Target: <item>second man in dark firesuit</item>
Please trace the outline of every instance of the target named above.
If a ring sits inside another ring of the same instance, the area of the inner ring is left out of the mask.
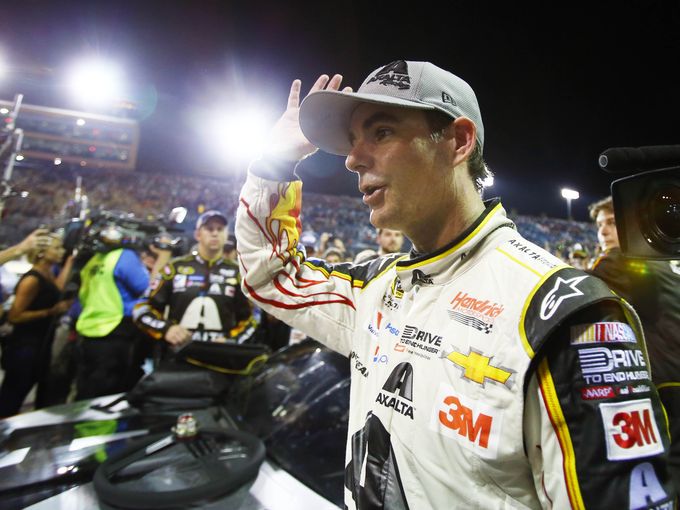
[[[135,324],[152,337],[161,340],[177,348],[191,341],[220,342],[243,342],[253,334],[254,326],[250,304],[241,292],[238,265],[223,257],[223,247],[227,238],[227,217],[219,211],[211,210],[202,214],[197,221],[194,236],[197,243],[196,249],[189,254],[171,260],[151,283],[146,299],[138,303],[133,314]]]

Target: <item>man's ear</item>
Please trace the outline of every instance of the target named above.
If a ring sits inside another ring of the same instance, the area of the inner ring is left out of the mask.
[[[445,128],[443,133],[446,138],[455,140],[455,147],[454,166],[467,159],[474,150],[476,143],[476,127],[473,121],[466,117],[457,118]]]

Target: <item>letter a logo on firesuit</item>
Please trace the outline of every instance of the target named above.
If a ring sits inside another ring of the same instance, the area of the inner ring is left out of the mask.
[[[394,394],[398,394],[401,398],[412,401],[413,381],[413,367],[408,363],[404,362],[397,365],[388,378],[382,388],[385,391]]]

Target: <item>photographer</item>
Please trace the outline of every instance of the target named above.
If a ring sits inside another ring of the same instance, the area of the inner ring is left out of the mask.
[[[677,333],[680,329],[680,267],[676,261],[649,260],[625,257],[621,251],[615,218],[612,198],[608,197],[589,206],[591,218],[596,222],[598,240],[603,253],[593,264],[590,273],[603,279],[613,291],[630,303],[638,313],[644,329],[646,344],[652,371],[652,378],[669,418],[672,443],[670,465],[675,484],[680,490],[680,338]]]
[[[34,384],[38,383],[45,374],[49,365],[50,341],[47,336],[51,332],[52,320],[65,312],[71,304],[71,300],[60,300],[74,258],[68,257],[58,276],[53,274],[53,267],[62,262],[64,255],[64,249],[59,237],[42,232],[38,234],[34,233],[26,239],[35,239],[39,235],[41,242],[31,242],[31,247],[28,251],[28,258],[32,265],[31,269],[22,276],[16,287],[14,301],[8,315],[9,322],[13,325],[13,330],[9,337],[3,341],[2,352],[2,364],[5,374],[0,393],[0,417],[7,417],[18,413],[24,400]],[[36,408],[42,407],[44,390],[43,385],[39,385],[36,401]]]

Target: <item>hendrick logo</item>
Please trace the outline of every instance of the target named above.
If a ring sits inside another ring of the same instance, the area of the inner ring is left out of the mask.
[[[385,66],[377,72],[374,76],[369,79],[367,83],[378,82],[382,85],[388,86],[394,86],[401,90],[405,90],[410,88],[410,76],[409,78],[407,63],[402,60],[395,61]]]
[[[503,305],[487,300],[479,299],[469,295],[468,293],[459,291],[455,297],[450,301],[451,309],[447,310],[449,317],[453,320],[487,334],[491,333],[493,329],[493,323],[496,318],[501,315],[504,309]]]
[[[398,413],[408,417],[413,420],[414,418],[414,408],[412,404],[413,392],[413,369],[410,363],[404,362],[397,365],[393,370],[387,379],[377,397],[376,402],[381,404],[386,407],[394,409]]]
[[[551,318],[565,300],[575,297],[583,295],[583,292],[576,287],[579,283],[589,277],[587,275],[570,278],[566,280],[559,276],[554,286],[543,299],[540,309],[540,319],[547,320]]]

